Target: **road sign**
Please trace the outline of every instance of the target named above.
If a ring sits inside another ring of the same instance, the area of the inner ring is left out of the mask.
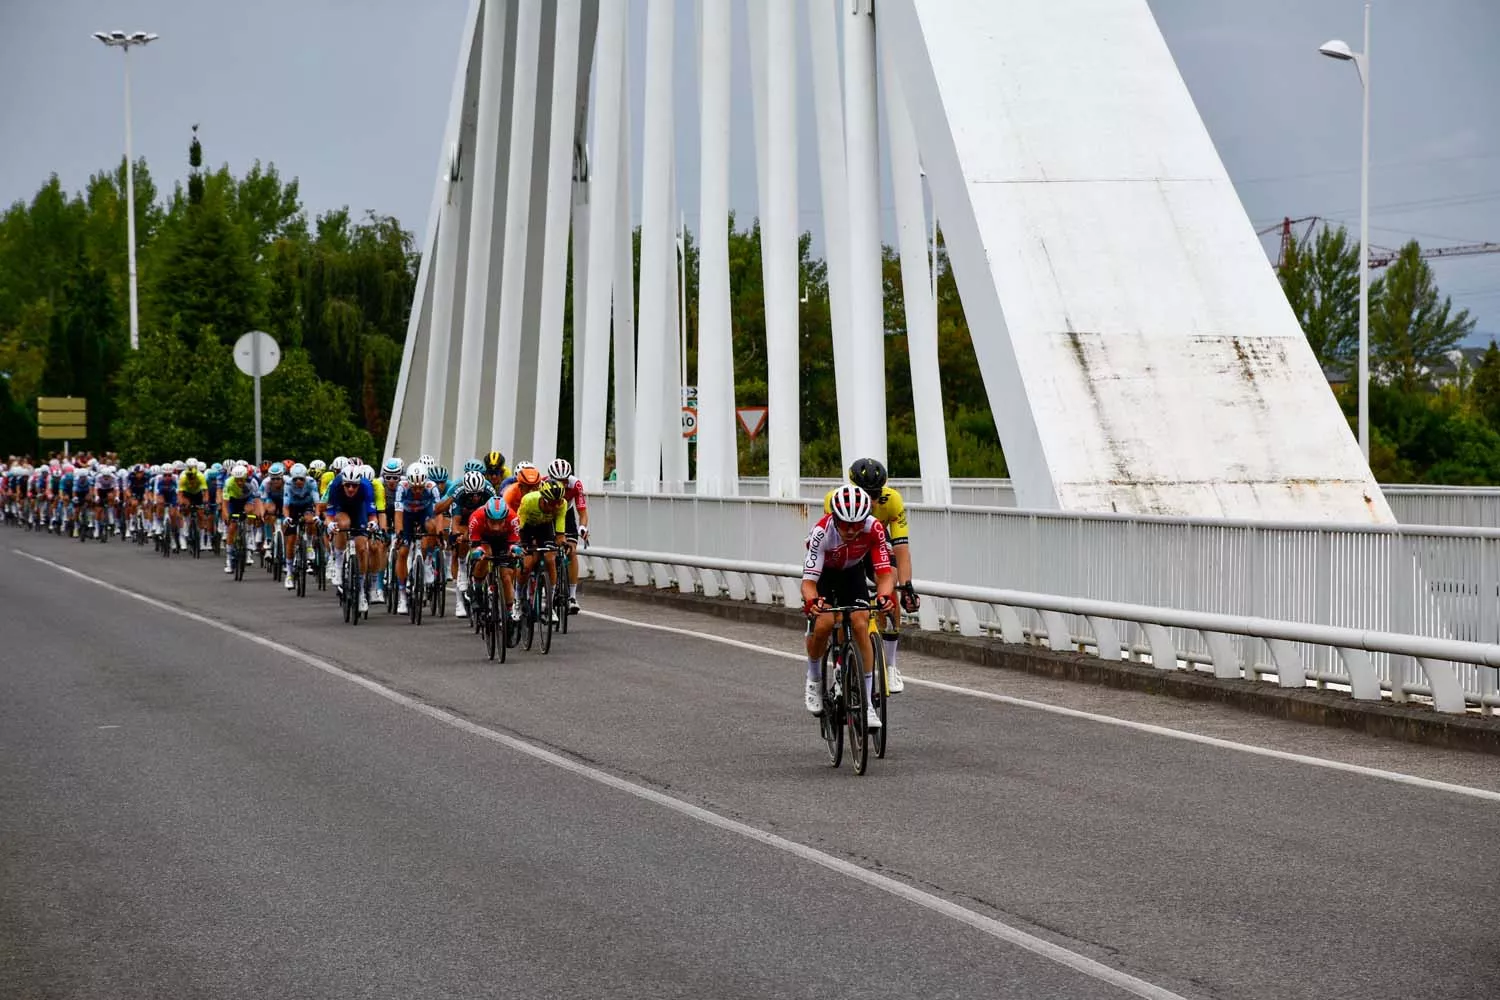
[[[279,363],[281,352],[275,340],[268,334],[262,331],[252,331],[244,334],[236,342],[233,353],[236,365],[245,374],[253,377],[269,375],[273,372]]]
[[[753,406],[751,407],[740,407],[736,409],[737,418],[742,428],[750,439],[755,439],[764,427],[767,420],[768,408],[763,406]]]
[[[682,409],[682,436],[687,439],[692,439],[696,436],[697,430],[697,417],[696,408],[685,406]]]
[[[697,399],[698,391],[696,386],[682,386],[681,389],[682,402],[684,406],[688,405]]]
[[[85,397],[37,397],[38,438],[42,440],[57,440],[70,441],[87,437],[86,422],[87,401]]]
[[[38,397],[37,406],[39,411],[75,411],[81,413],[86,412],[86,399],[82,397]]]
[[[241,336],[237,341],[233,352],[236,365],[243,372],[254,379],[253,397],[254,405],[255,458],[258,467],[262,462],[262,425],[260,381],[262,376],[269,374],[276,368],[280,358],[279,347],[270,335],[262,331],[250,331]]]

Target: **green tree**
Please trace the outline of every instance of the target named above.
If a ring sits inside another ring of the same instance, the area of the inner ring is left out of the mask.
[[[1426,381],[1428,373],[1444,361],[1447,353],[1452,350],[1472,331],[1475,322],[1466,309],[1453,313],[1449,296],[1440,296],[1429,265],[1420,255],[1420,247],[1415,240],[1403,246],[1397,258],[1371,291],[1370,332],[1372,368],[1383,378],[1407,392],[1415,391]]]
[[[1469,388],[1470,397],[1474,410],[1487,420],[1492,427],[1500,430],[1500,347],[1493,338],[1475,368]]]
[[[1359,252],[1358,243],[1351,242],[1344,227],[1323,226],[1308,248],[1301,248],[1294,242],[1288,245],[1284,262],[1278,273],[1282,287],[1315,355],[1323,366],[1346,368],[1358,347]]]

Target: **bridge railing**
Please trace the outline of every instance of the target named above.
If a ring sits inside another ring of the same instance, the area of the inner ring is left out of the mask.
[[[1106,660],[1143,660],[1162,670],[1205,670],[1222,679],[1274,680],[1283,688],[1338,684],[1359,700],[1381,700],[1387,690],[1395,701],[1424,695],[1440,713],[1465,713],[1471,704],[1489,715],[1500,702],[1495,685],[1500,645],[1141,605],[917,579],[916,587],[926,598],[931,621],[923,627],[950,627],[974,635],[981,617],[993,619],[998,636],[1007,642],[1041,644],[1058,651],[1089,651]],[[594,578],[731,599],[798,606],[801,565],[598,546],[586,550],[584,560]],[[1377,670],[1376,657],[1410,659],[1419,673],[1394,685]],[[1308,673],[1306,649],[1323,650],[1343,666],[1336,678]],[[1194,636],[1207,655],[1183,649],[1183,635]],[[939,616],[931,606],[941,600],[949,613]],[[1263,647],[1268,659],[1255,655]]]
[[[946,585],[988,588],[1196,612],[1489,644],[1500,642],[1500,530],[1223,520],[912,505],[909,509],[914,576]],[[627,550],[690,553],[701,557],[770,562],[800,561],[806,531],[822,510],[816,501],[608,493],[590,500],[591,529],[600,543]],[[1384,651],[1371,659],[1378,677],[1399,699],[1417,683],[1418,666],[1409,655]],[[1316,680],[1349,684],[1348,666],[1330,645],[1299,647],[1305,673]],[[961,631],[1005,630],[998,613],[982,604],[956,611]],[[1197,629],[1173,637],[1179,654],[1209,663],[1214,652]],[[1461,687],[1478,695],[1494,692],[1494,673],[1459,667]],[[1259,639],[1233,639],[1243,661],[1259,662]],[[1149,641],[1144,634],[1130,633],[1125,641],[1138,645]],[[1086,634],[1087,622],[1073,621],[1069,629]]]

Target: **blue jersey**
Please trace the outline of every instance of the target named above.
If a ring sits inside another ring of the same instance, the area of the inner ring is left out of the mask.
[[[305,477],[300,488],[295,480],[291,479],[286,480],[284,490],[284,504],[289,507],[309,507],[319,502],[319,494],[315,480],[311,477]]]
[[[444,496],[444,501],[450,502],[463,523],[467,524],[468,518],[489,500],[498,496],[493,487],[487,480],[479,491],[470,491],[465,488],[461,480],[455,480]]]
[[[434,516],[439,494],[435,487],[427,484],[418,487],[403,481],[397,488],[394,504],[397,510],[405,514],[407,518],[419,517],[424,521]]]
[[[331,481],[326,499],[328,514],[344,513],[361,523],[374,519],[376,512],[373,484],[369,480],[361,481],[362,489],[351,497],[343,489],[343,479],[340,474]]]

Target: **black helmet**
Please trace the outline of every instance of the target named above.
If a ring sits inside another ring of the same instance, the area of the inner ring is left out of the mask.
[[[503,473],[505,460],[503,455],[498,449],[490,452],[485,457],[484,462],[486,474],[497,475]]]
[[[888,477],[886,468],[879,460],[872,458],[859,458],[851,465],[848,472],[850,482],[863,489],[873,497],[877,495],[886,484]]]

